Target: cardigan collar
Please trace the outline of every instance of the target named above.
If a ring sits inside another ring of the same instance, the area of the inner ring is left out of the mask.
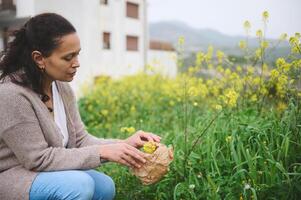
[[[67,128],[69,136],[68,145],[67,143],[67,148],[71,148],[76,146],[76,132],[72,118],[70,112],[70,106],[75,106],[71,104],[75,103],[77,102],[72,102],[77,100],[73,100],[69,93],[65,90],[64,82],[56,80],[55,82],[57,86],[59,94],[60,94],[64,105],[66,116],[67,124]],[[47,117],[56,129],[56,130],[60,130],[59,129],[57,125],[53,119],[46,105],[42,102],[41,97],[42,96],[38,94],[31,89],[26,87],[27,88],[24,87],[25,90],[32,94],[35,98],[39,99],[42,108],[44,112]],[[14,78],[18,79],[16,80],[21,80],[20,78],[24,73],[23,69],[18,71],[14,73]],[[7,76],[3,81],[4,82],[11,82],[11,78]],[[63,139],[61,134],[58,134],[61,139]]]

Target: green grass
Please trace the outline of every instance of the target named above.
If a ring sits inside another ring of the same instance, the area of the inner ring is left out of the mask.
[[[291,103],[286,111],[280,113],[267,106],[260,114],[255,106],[251,106],[232,110],[224,110],[218,117],[202,137],[189,156],[187,158],[187,150],[191,149],[193,143],[216,114],[205,107],[188,106],[186,117],[181,103],[173,107],[168,107],[164,104],[157,104],[156,107],[148,106],[146,102],[139,102],[140,106],[137,106],[137,115],[129,115],[121,119],[117,116],[111,120],[117,119],[118,124],[111,123],[109,129],[95,128],[96,121],[92,123],[88,120],[90,114],[85,109],[87,97],[79,101],[80,109],[84,121],[88,126],[88,130],[95,135],[99,136],[124,138],[128,136],[120,133],[120,124],[130,124],[140,129],[156,133],[163,137],[163,144],[173,145],[175,158],[170,167],[170,171],[159,183],[149,186],[143,186],[126,168],[113,163],[106,164],[98,169],[112,176],[116,184],[117,192],[116,199],[124,200],[145,199],[149,200],[162,199],[183,199],[187,200],[200,199],[248,199],[297,199],[301,194],[301,115],[296,104]],[[141,115],[137,117],[139,113],[147,113],[147,115]],[[186,144],[184,132],[186,126]]]

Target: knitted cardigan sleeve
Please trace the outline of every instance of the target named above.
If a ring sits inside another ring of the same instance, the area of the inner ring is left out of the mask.
[[[21,93],[2,90],[0,97],[0,125],[1,123],[0,137],[11,150],[16,157],[19,163],[29,170],[36,171],[52,171],[61,170],[84,169],[89,169],[94,168],[100,165],[99,152],[99,145],[93,145],[84,147],[67,149],[63,147],[53,147],[48,145],[44,137],[42,130],[31,103],[26,96]]]

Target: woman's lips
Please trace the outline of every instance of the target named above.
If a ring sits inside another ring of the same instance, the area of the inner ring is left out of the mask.
[[[75,72],[71,73],[68,74],[72,76],[73,76],[77,73]]]

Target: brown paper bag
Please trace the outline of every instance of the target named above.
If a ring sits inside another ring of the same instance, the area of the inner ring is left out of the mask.
[[[136,176],[141,180],[143,185],[149,185],[154,183],[160,180],[168,171],[169,164],[172,162],[173,158],[173,151],[172,147],[168,148],[163,144],[158,144],[158,146],[156,150],[151,154],[147,154],[146,161],[147,162],[140,167],[142,168],[133,168],[131,169],[132,173]]]

